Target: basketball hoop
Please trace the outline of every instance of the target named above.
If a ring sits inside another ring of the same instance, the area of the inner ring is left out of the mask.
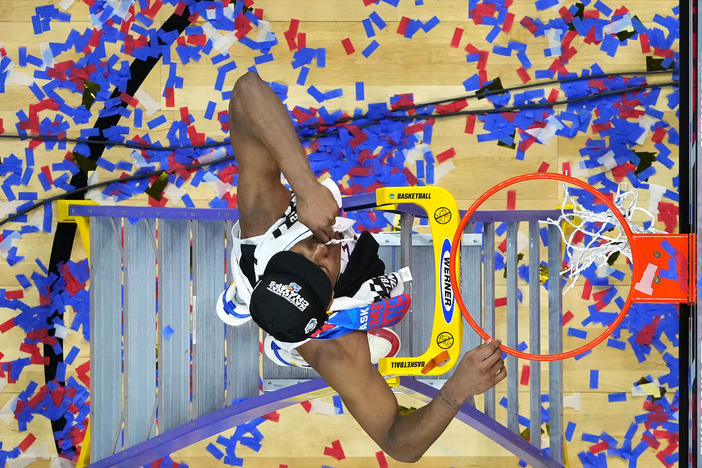
[[[501,349],[507,354],[527,360],[548,361],[562,360],[580,355],[590,350],[604,341],[619,327],[634,301],[680,303],[694,300],[694,258],[694,235],[680,234],[675,235],[663,234],[634,233],[627,219],[615,202],[610,200],[594,187],[578,179],[558,173],[534,173],[514,177],[499,183],[480,196],[470,207],[463,217],[454,236],[450,259],[450,274],[456,302],[466,320],[479,336],[486,340],[491,338],[472,317],[463,301],[457,276],[457,256],[463,231],[470,219],[485,201],[498,192],[517,183],[535,180],[554,180],[570,184],[583,189],[595,196],[597,200],[607,206],[614,216],[609,221],[616,221],[624,232],[626,245],[633,265],[633,277],[627,298],[617,317],[601,334],[582,346],[569,351],[552,354],[535,354],[523,352],[501,344]],[[634,287],[637,281],[653,281],[652,267],[663,268],[659,257],[654,259],[654,246],[658,246],[662,242],[667,242],[679,253],[679,257],[687,262],[678,269],[685,274],[678,281],[657,279],[655,290],[643,291]]]

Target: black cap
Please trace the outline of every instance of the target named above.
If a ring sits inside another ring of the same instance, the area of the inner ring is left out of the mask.
[[[276,254],[270,259],[263,274],[252,292],[249,309],[253,320],[265,331],[278,340],[285,342],[296,342],[306,340],[327,321],[327,307],[332,297],[332,287],[329,278],[321,268],[300,254],[288,251],[284,251]]]

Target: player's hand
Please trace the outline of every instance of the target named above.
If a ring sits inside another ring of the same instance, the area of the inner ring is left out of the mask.
[[[458,364],[455,373],[446,383],[443,394],[454,406],[459,407],[472,396],[483,393],[494,386],[506,377],[506,370],[500,348],[500,340],[487,342],[466,353]]]
[[[332,228],[335,222],[335,218],[339,213],[339,208],[331,192],[322,184],[317,182],[303,192],[296,195],[299,220],[309,228],[317,239],[323,243],[325,243],[334,238],[334,232]]]

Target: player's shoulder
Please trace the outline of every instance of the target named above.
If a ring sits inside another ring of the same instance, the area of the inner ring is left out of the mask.
[[[341,337],[329,340],[311,340],[300,347],[298,351],[312,367],[345,367],[357,365],[367,365],[370,361],[370,355],[366,333],[362,331],[353,331]]]

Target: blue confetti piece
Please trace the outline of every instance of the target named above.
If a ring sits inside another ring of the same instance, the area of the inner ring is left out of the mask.
[[[359,101],[363,101],[365,98],[364,82],[360,81],[362,82],[357,82],[355,83],[356,95],[356,100]]]
[[[608,338],[607,346],[621,350],[624,350],[626,347],[626,343],[615,339],[610,338],[609,340]]]
[[[343,414],[344,412],[342,399],[339,395],[335,395],[332,397],[334,405],[336,409],[336,413],[339,414]]]
[[[577,329],[575,328],[569,327],[568,331],[568,335],[571,336],[583,339],[587,339],[587,332],[584,330]]]
[[[324,93],[324,98],[325,100],[329,100],[343,96],[343,90],[342,88],[338,88]]]
[[[537,10],[542,10],[553,7],[554,6],[558,4],[558,0],[537,0],[535,3]]]
[[[160,116],[153,119],[148,122],[147,124],[150,130],[153,130],[163,124],[167,122],[167,120],[165,116],[164,115],[160,115]]]
[[[618,392],[620,393],[610,393],[608,396],[608,401],[611,402],[615,402],[626,401],[626,393],[622,392]]]
[[[325,68],[326,66],[326,49],[324,48],[318,48],[317,51],[316,58],[317,62],[317,66],[321,68]]]
[[[569,421],[567,425],[567,427],[565,433],[566,440],[570,442],[571,441],[576,427],[575,423]]]
[[[272,53],[268,53],[258,56],[254,57],[254,61],[256,65],[258,65],[270,62],[274,60],[273,54]]]
[[[31,287],[31,283],[27,277],[23,274],[19,274],[15,276],[21,286],[25,289]]]
[[[605,4],[601,1],[603,0],[598,0],[594,5],[595,8],[599,11],[605,16],[608,17],[612,14],[613,10]]]
[[[362,54],[367,58],[379,47],[379,43],[375,40],[372,40],[370,44],[363,50]]]
[[[307,93],[311,95],[318,103],[322,103],[325,99],[325,94],[320,91],[313,85],[312,85],[307,89]]]
[[[384,21],[376,11],[373,11],[369,16],[370,19],[380,30],[385,29],[386,25],[385,21]]]
[[[476,90],[480,88],[480,79],[478,74],[475,74],[463,82],[463,85],[466,91],[470,92]]]
[[[366,35],[369,38],[376,36],[373,26],[372,22],[370,18],[362,19],[362,23],[364,27]]]
[[[590,372],[590,380],[589,385],[591,389],[597,389],[599,386],[599,371],[595,369],[591,369]]]
[[[216,107],[216,103],[213,101],[209,101],[207,105],[206,111],[204,115],[206,119],[210,120],[213,118]]]
[[[440,21],[438,17],[437,16],[433,16],[432,18],[422,25],[422,30],[426,33],[430,32],[434,27],[440,23]]]
[[[607,53],[611,57],[615,57],[620,42],[618,38],[614,36],[610,35],[606,35],[602,41],[601,50]]]
[[[224,453],[217,447],[213,444],[209,443],[206,449],[209,453],[213,455],[216,459],[220,460],[224,457]]]
[[[394,7],[397,7],[399,3],[399,0],[382,0],[386,3]]]
[[[491,30],[486,37],[486,39],[489,43],[493,43],[494,41],[502,30],[500,26],[499,25],[495,25]]]
[[[302,66],[300,69],[296,83],[301,86],[305,85],[310,69],[306,66]]]
[[[48,270],[41,260],[39,258],[35,258],[35,262],[40,268],[44,273],[46,275],[50,274],[49,273]]]
[[[165,339],[169,339],[174,333],[174,331],[170,325],[167,325],[163,330],[163,335]]]
[[[500,46],[495,45],[494,47],[493,45],[493,53],[494,53],[498,55],[507,56],[507,57],[511,56],[512,50],[512,49],[508,47]]]
[[[78,347],[75,346],[74,345],[64,359],[64,362],[68,364],[68,365],[72,365],[75,359],[78,355],[80,351]]]

